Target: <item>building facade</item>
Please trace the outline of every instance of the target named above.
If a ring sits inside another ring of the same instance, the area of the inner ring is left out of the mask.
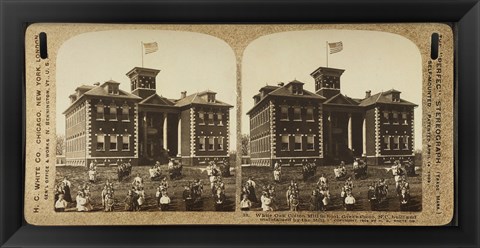
[[[321,164],[323,159],[322,134],[322,104],[325,98],[303,89],[304,84],[298,81],[293,81],[285,85],[280,83],[278,86],[266,86],[260,89],[260,93],[254,96],[255,107],[247,113],[250,117],[250,141],[251,165],[269,166],[278,161],[281,165],[299,165],[305,162],[312,162],[317,164]]]
[[[88,85],[84,85],[77,88],[74,94],[70,95],[71,104],[64,112],[66,123],[65,135],[66,139],[66,165],[85,166],[94,160],[99,165],[111,166],[116,165],[122,161],[126,162],[129,161],[135,165],[138,163],[138,130],[136,125],[139,97],[119,89],[119,83],[111,80],[101,85],[97,83],[92,86]]]
[[[214,161],[218,163],[227,162],[229,155],[229,119],[230,115],[229,110],[233,107],[221,101],[216,98],[216,93],[212,91],[205,91],[186,96],[186,92],[182,93],[182,98],[175,102],[175,106],[180,110],[180,120],[178,130],[178,140],[180,140],[179,155],[182,160],[182,164],[189,165],[205,165],[210,161]]]
[[[365,128],[364,132],[365,136],[364,143],[366,156],[370,163],[377,164],[391,164],[396,160],[404,161],[408,159],[414,160],[414,109],[417,105],[400,98],[401,92],[392,90],[371,95],[367,91],[366,98],[359,104],[365,108]]]
[[[196,165],[205,164],[209,161],[224,161],[228,158],[229,140],[229,110],[233,107],[217,99],[214,91],[207,91],[190,95],[185,91],[180,93],[180,99],[169,99],[157,94],[156,81],[159,70],[149,68],[135,67],[126,74],[130,78],[131,94],[120,89],[118,83],[111,80],[101,85],[84,85],[77,88],[74,94],[70,96],[71,104],[64,113],[66,118],[66,140],[67,146],[66,157],[67,165],[74,165],[85,166],[95,159],[98,165],[110,166],[115,165],[120,161],[128,160],[133,164],[150,165],[156,162],[166,163],[169,158],[181,158],[184,165]]]
[[[250,120],[250,133],[251,165],[270,166],[277,162],[283,165],[300,165],[305,162],[312,162],[318,164],[337,164],[341,161],[349,163],[356,157],[362,157],[367,159],[368,164],[390,164],[397,160],[404,161],[408,159],[413,159],[414,153],[413,145],[414,129],[414,109],[417,105],[400,98],[401,91],[392,90],[372,95],[368,90],[364,98],[351,98],[341,93],[341,76],[345,70],[326,67],[320,67],[310,74],[315,80],[315,94],[302,88],[304,84],[296,80],[289,83],[262,87],[254,97],[254,106],[248,113]]]

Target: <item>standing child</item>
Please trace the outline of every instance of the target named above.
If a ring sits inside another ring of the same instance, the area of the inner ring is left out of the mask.
[[[171,203],[171,200],[167,193],[168,192],[163,192],[160,194],[162,194],[159,201],[160,203],[160,207],[161,211],[167,211],[168,209],[169,204]]]

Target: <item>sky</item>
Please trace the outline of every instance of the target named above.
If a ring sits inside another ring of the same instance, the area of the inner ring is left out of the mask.
[[[93,85],[96,81],[102,83],[111,79],[120,83],[120,89],[130,92],[130,86],[129,79],[125,74],[133,68],[142,66],[142,49],[141,42],[158,42],[158,51],[144,56],[144,67],[152,68],[161,70],[157,77],[157,94],[169,98],[179,99],[181,91],[187,91],[187,95],[206,90],[211,90],[217,92],[217,99],[234,106],[236,105],[236,61],[234,53],[230,46],[220,39],[200,33],[159,30],[117,30],[85,33],[74,37],[68,40],[61,46],[57,58],[57,97],[56,101],[57,134],[65,134],[65,118],[62,113],[69,105],[69,95],[74,93],[75,88],[83,84]],[[230,149],[236,149],[236,111],[235,107],[230,110]]]
[[[244,52],[242,66],[242,133],[249,133],[249,122],[246,112],[253,107],[253,97],[262,86],[269,85],[276,85],[280,82],[289,82],[295,79],[305,83],[304,88],[314,93],[314,80],[309,74],[321,66],[326,67],[326,42],[343,42],[343,50],[337,53],[328,55],[328,67],[340,68],[345,70],[341,78],[341,93],[353,98],[364,98],[366,90],[371,90],[372,94],[393,89],[401,91],[401,98],[419,105],[415,110],[415,149],[421,149],[422,120],[422,64],[420,52],[416,45],[408,39],[392,33],[372,31],[340,30],[311,30],[307,31],[292,31],[273,34],[261,37],[251,42]]]

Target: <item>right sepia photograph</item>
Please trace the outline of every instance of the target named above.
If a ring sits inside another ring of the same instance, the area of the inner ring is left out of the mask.
[[[285,32],[263,36],[251,42],[244,52],[242,62],[242,135],[238,138],[241,143],[241,191],[238,207],[244,211],[401,211],[418,212],[422,210],[422,61],[420,51],[413,42],[402,36],[386,32],[354,30],[310,30]]]

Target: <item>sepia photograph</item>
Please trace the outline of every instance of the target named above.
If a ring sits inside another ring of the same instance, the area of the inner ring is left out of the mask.
[[[242,154],[242,179],[240,205],[241,210],[268,211],[422,211],[422,64],[420,51],[414,43],[404,37],[387,32],[344,30],[308,30],[276,33],[257,38],[245,49],[242,66]]]
[[[299,225],[442,225],[452,220],[454,199],[453,154],[453,34],[449,26],[442,24],[354,24],[191,25],[169,24],[134,25],[86,24],[37,24],[27,29],[27,102],[25,212],[28,223],[47,225],[168,225],[172,224]],[[42,43],[49,51],[41,52]]]
[[[56,212],[125,211],[235,211],[235,138],[230,131],[236,129],[235,109],[236,67],[234,54],[230,47],[220,39],[200,33],[156,30],[115,30],[81,34],[70,39],[60,47],[57,61],[56,118],[57,128],[55,196],[51,201]]]

